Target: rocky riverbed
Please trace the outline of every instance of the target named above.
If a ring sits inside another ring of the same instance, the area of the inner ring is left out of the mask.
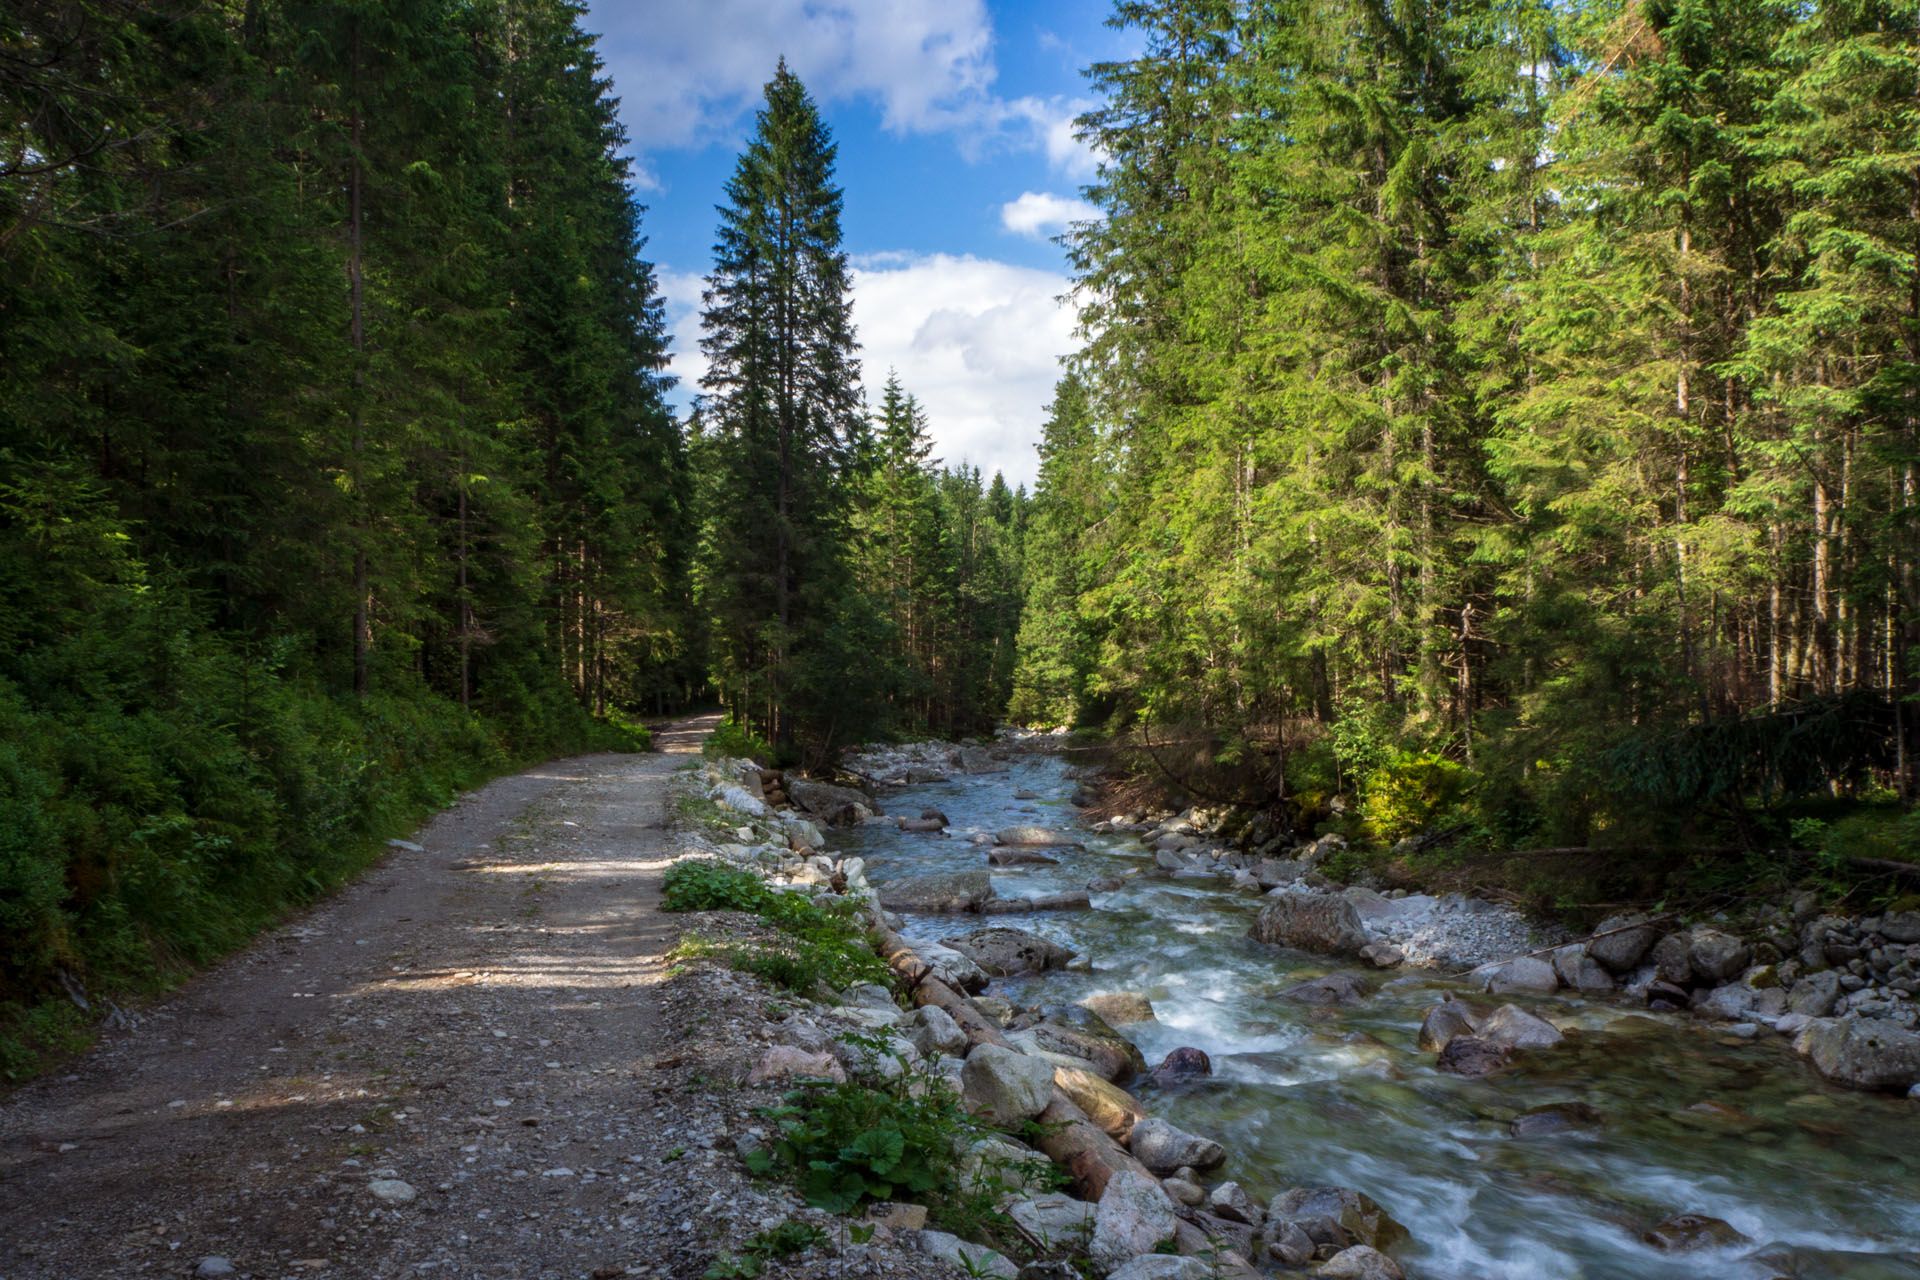
[[[858,758],[867,798],[848,801],[822,873],[857,860],[858,891],[894,905],[904,942],[951,986],[985,986],[967,1003],[1019,1052],[1053,1065],[1056,1084],[1136,1158],[1134,1132],[1169,1126],[1189,1150],[1220,1150],[1220,1160],[1148,1169],[1183,1223],[1199,1223],[1257,1267],[1311,1266],[1325,1274],[1451,1276],[1920,1275],[1916,1107],[1900,1095],[1910,965],[1901,920],[1835,921],[1794,902],[1755,921],[1615,920],[1589,943],[1543,933],[1507,909],[1463,898],[1433,899],[1332,884],[1321,869],[1332,847],[1222,836],[1221,814],[1138,814],[1082,827],[1071,801],[1090,798],[1054,758],[1022,748],[922,744]],[[1377,1237],[1289,1232],[1304,1199],[1342,1196],[1334,1221],[1353,1216],[1364,1195],[1397,1227]],[[990,967],[975,958],[1012,941],[1027,958]],[[789,857],[770,870],[797,886],[809,876]],[[1808,1066],[1880,1092],[1854,1092],[1824,1082]],[[1013,924],[1034,940],[987,936]]]

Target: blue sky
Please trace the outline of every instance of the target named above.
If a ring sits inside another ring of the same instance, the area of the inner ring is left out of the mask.
[[[1064,0],[1042,4],[964,0],[595,0],[588,21],[622,102],[649,239],[676,337],[674,373],[697,383],[699,290],[710,259],[717,204],[776,62],[783,55],[813,93],[839,146],[839,179],[845,190],[844,243],[855,264],[855,309],[868,385],[876,391],[891,366],[927,408],[939,455],[1030,483],[1037,467],[1033,447],[1062,354],[1072,348],[1071,314],[1054,301],[1069,285],[1061,249],[1049,241],[1071,217],[1088,216],[1077,190],[1093,173],[1094,157],[1072,138],[1071,118],[1091,103],[1082,67],[1124,53],[1123,37],[1106,29],[1107,0]]]

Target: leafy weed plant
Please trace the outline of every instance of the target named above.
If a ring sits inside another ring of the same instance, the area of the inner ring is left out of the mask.
[[[785,988],[811,996],[823,989],[840,990],[864,982],[887,984],[891,975],[866,938],[858,907],[853,903],[818,904],[804,894],[773,891],[750,871],[709,860],[682,862],[669,869],[663,883],[662,908],[675,912],[738,910],[764,919],[784,935],[778,945],[708,944],[684,945],[676,955],[719,954],[737,969],[756,974]]]

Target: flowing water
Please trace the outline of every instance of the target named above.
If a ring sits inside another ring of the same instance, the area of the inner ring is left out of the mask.
[[[1236,1179],[1260,1200],[1290,1186],[1339,1184],[1366,1190],[1410,1230],[1414,1242],[1397,1252],[1419,1280],[1663,1280],[1682,1277],[1771,1277],[1920,1280],[1920,1103],[1830,1087],[1769,1032],[1750,1042],[1680,1019],[1649,1017],[1623,1001],[1546,998],[1533,1007],[1569,1031],[1568,1043],[1486,1080],[1441,1075],[1416,1043],[1423,1011],[1454,985],[1424,969],[1367,975],[1380,990],[1356,1008],[1325,1016],[1274,997],[1284,986],[1340,967],[1325,960],[1254,943],[1244,937],[1260,902],[1201,882],[1142,879],[1094,899],[1094,910],[992,917],[909,916],[908,939],[951,937],[989,923],[1033,930],[1090,955],[1094,971],[995,980],[989,991],[1017,1005],[1069,1003],[1099,991],[1133,991],[1150,997],[1157,1020],[1121,1028],[1152,1063],[1178,1045],[1208,1052],[1216,1077],[1197,1090],[1157,1093],[1134,1081],[1150,1113],[1224,1142],[1230,1160],[1215,1177]],[[980,868],[986,852],[964,837],[1022,823],[1075,832],[1085,850],[1046,850],[1060,865],[993,869],[999,897],[1038,896],[1152,864],[1137,840],[1076,830],[1064,765],[1056,756],[1027,756],[1003,774],[958,777],[893,793],[889,810],[910,815],[934,804],[951,819],[949,837],[901,833],[875,822],[835,842],[867,859],[870,880]],[[1679,1212],[1722,1218],[1756,1243],[1676,1256],[1641,1243],[1646,1228]],[[1509,1135],[1509,1119],[1532,1106],[1585,1102],[1604,1117],[1599,1131],[1525,1139]]]

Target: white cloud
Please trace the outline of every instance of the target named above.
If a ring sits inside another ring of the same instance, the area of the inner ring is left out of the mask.
[[[1036,239],[1065,230],[1071,222],[1097,220],[1101,215],[1099,209],[1085,200],[1029,191],[1001,207],[1002,226],[1010,232]]]
[[[864,381],[873,402],[891,369],[927,411],[936,456],[955,466],[963,461],[979,466],[987,477],[1001,470],[1010,484],[1033,483],[1039,466],[1035,448],[1060,369],[1059,358],[1075,349],[1073,310],[1057,301],[1072,285],[1063,274],[970,256],[891,253],[862,255],[853,261],[852,286]],[[699,350],[702,279],[698,274],[661,269],[657,277],[674,340],[670,370],[680,381],[671,398],[683,408],[691,403],[708,363]]]
[[[621,114],[637,153],[738,140],[761,101],[761,91],[782,56],[822,103],[858,99],[876,103],[885,128],[896,133],[953,132],[969,156],[1003,145],[1044,151],[1054,170],[1079,181],[1092,175],[1092,153],[1072,138],[1072,119],[1087,103],[1055,97],[1004,99],[995,95],[994,33],[984,0],[706,0],[698,4],[635,5],[617,0],[597,0],[588,24],[604,32],[598,46],[622,103]]]
[[[988,475],[1002,470],[1010,484],[1032,483],[1037,473],[1037,444],[1046,406],[1061,371],[1057,359],[1075,348],[1072,310],[1057,300],[1071,288],[1068,278],[1057,273],[968,256],[888,254],[857,258],[853,279],[855,320],[859,330],[865,379],[870,390],[882,386],[890,368],[927,411],[937,453],[951,466],[966,460]]]

